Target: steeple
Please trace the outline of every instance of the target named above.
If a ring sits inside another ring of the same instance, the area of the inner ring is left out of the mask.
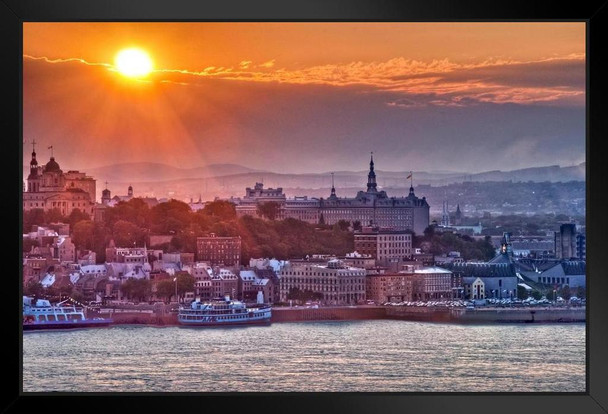
[[[105,181],[105,188],[102,192],[102,195],[101,200],[102,204],[107,205],[111,200],[111,193],[109,189],[107,187],[108,183],[109,182]]]
[[[368,174],[367,192],[370,193],[376,193],[377,191],[376,176],[374,170],[373,152],[371,152],[370,165],[370,170]]]
[[[408,179],[410,179],[410,183],[409,196],[414,197],[415,197],[413,185],[413,173],[411,170],[410,173],[407,178]]]
[[[32,158],[30,162],[30,178],[34,178],[38,173],[38,164],[36,158],[35,145],[36,143],[34,139],[32,142]]]
[[[335,189],[334,184],[334,174],[333,172],[331,173],[332,181],[331,194],[329,198],[329,199],[333,199],[332,200],[337,198]]]

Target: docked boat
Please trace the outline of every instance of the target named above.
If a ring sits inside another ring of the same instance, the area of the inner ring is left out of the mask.
[[[178,321],[181,325],[188,326],[231,326],[261,324],[269,324],[271,317],[271,306],[266,304],[260,304],[254,307],[249,307],[241,301],[232,300],[227,296],[222,299],[217,299],[207,302],[193,301],[189,307],[180,307],[178,314]]]
[[[23,296],[23,330],[65,329],[91,327],[107,326],[112,323],[112,319],[106,318],[95,318],[89,319],[85,317],[84,309],[73,306],[64,305],[65,301],[52,305],[48,300],[42,299],[36,299],[27,296]]]

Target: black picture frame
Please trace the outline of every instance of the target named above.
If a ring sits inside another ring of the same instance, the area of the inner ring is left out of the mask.
[[[606,151],[601,147],[608,134],[605,98],[608,94],[606,68],[602,63],[608,52],[599,41],[608,23],[608,1],[602,0],[559,5],[551,1],[529,0],[514,0],[499,2],[435,0],[431,1],[365,0],[338,1],[308,0],[289,2],[282,0],[224,0],[219,2],[187,0],[103,0],[88,2],[76,0],[0,0],[1,67],[4,83],[0,99],[6,104],[0,114],[4,145],[9,145],[19,156],[4,156],[9,199],[2,210],[10,214],[5,223],[10,230],[8,240],[21,240],[20,220],[15,220],[16,215],[21,215],[21,187],[22,163],[21,85],[22,79],[22,23],[56,21],[585,21],[587,26],[587,266],[588,281],[587,332],[587,391],[583,393],[474,393],[227,393],[201,394],[177,393],[98,394],[94,393],[25,395],[21,391],[21,373],[20,298],[13,293],[15,286],[21,294],[21,271],[5,271],[5,309],[11,315],[4,320],[12,338],[4,341],[9,350],[4,353],[4,377],[12,384],[2,391],[2,412],[79,412],[96,413],[142,411],[165,412],[207,410],[219,403],[222,410],[323,412],[434,413],[564,413],[608,413],[608,300],[608,273],[603,266],[602,255],[608,230],[606,215]],[[18,263],[20,245],[10,242],[5,256],[8,263]]]

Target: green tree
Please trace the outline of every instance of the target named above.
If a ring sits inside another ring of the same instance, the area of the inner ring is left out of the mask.
[[[117,247],[131,247],[137,244],[142,245],[144,244],[144,234],[140,228],[136,225],[130,222],[123,220],[118,220],[114,225],[112,231],[112,236],[115,242]]]
[[[228,221],[232,220],[236,218],[236,212],[235,205],[228,201],[221,200],[217,200],[206,204],[203,209],[203,213],[209,216],[213,216],[218,218],[223,221]]]
[[[44,221],[46,224],[58,222],[67,222],[67,221],[66,217],[62,214],[60,209],[58,208],[53,208],[46,211],[45,210],[44,217]]]
[[[526,299],[528,296],[528,291],[523,287],[518,285],[517,288],[517,297],[520,299]]]
[[[186,272],[176,272],[177,283],[177,287],[178,295],[182,300],[186,292],[194,292],[195,279],[193,276]]]
[[[564,287],[559,290],[558,295],[562,297],[566,301],[570,299],[572,296],[570,287],[567,285],[564,286]]]
[[[350,222],[346,220],[342,220],[342,219],[338,221],[335,226],[336,226],[342,231],[348,231],[350,226]]]
[[[541,299],[542,295],[538,290],[533,290],[531,293],[532,298],[536,300],[537,300]]]
[[[579,298],[586,298],[586,290],[584,287],[580,286],[576,288],[576,296]]]
[[[73,229],[76,224],[81,221],[86,221],[90,220],[90,216],[86,213],[77,208],[75,208],[69,215],[67,220],[70,226],[70,229]]]
[[[23,294],[27,296],[32,296],[39,297],[43,295],[44,289],[41,283],[32,279],[25,285],[23,292]]]
[[[81,250],[85,249],[92,250],[95,244],[95,226],[93,222],[89,220],[84,220],[76,223],[72,230],[72,239],[77,249]]]
[[[36,208],[31,210],[23,212],[23,233],[27,233],[31,232],[34,225],[41,225],[45,224],[44,214],[44,210],[40,208]]]
[[[175,293],[175,282],[171,279],[165,279],[159,281],[156,285],[156,294],[158,297],[165,298],[168,304]]]
[[[270,220],[275,220],[279,213],[280,209],[280,204],[276,202],[272,201],[260,203],[257,206],[257,212],[258,216],[264,217]]]

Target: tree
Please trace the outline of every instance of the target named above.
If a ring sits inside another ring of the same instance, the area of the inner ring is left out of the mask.
[[[337,228],[342,231],[348,231],[350,227],[350,222],[346,220],[340,219],[336,224]]]
[[[187,272],[178,272],[176,274],[177,282],[177,286],[178,296],[182,298],[184,297],[186,292],[190,292],[194,291],[195,278]]]
[[[48,223],[61,222],[65,222],[67,221],[66,217],[62,214],[60,209],[58,208],[53,208],[46,211],[45,210],[44,217],[44,222],[48,224]]]
[[[541,299],[542,295],[538,290],[533,290],[531,293],[531,297],[532,295],[533,299],[537,300]]]
[[[40,282],[36,281],[32,278],[26,285],[23,290],[23,294],[27,296],[32,296],[39,297],[43,295],[44,289]]]
[[[424,233],[425,238],[428,239],[432,238],[432,237],[435,233],[435,227],[433,226],[429,226],[425,228]]]
[[[559,290],[558,295],[562,297],[565,301],[569,300],[572,296],[570,287],[567,285],[566,285],[561,289]]]
[[[31,210],[23,212],[23,232],[28,233],[32,231],[32,226],[37,225],[42,225],[45,223],[44,216],[44,210],[40,208],[36,208]]]
[[[136,244],[143,245],[144,241],[144,235],[140,228],[136,225],[130,222],[123,220],[119,220],[114,224],[112,234],[113,238],[115,242],[117,247],[131,247]]]
[[[86,213],[77,208],[75,208],[70,214],[67,220],[70,226],[70,229],[73,229],[76,224],[77,223],[81,221],[86,220],[84,221],[90,220],[90,215]]]
[[[72,230],[72,239],[77,249],[82,250],[87,249],[92,250],[94,245],[95,227],[94,223],[89,220],[84,220],[76,223]]]
[[[360,220],[355,220],[353,223],[353,229],[357,231],[361,231],[362,229],[362,225]]]
[[[235,205],[229,201],[221,200],[217,200],[206,204],[203,209],[203,213],[207,215],[216,217],[223,221],[228,221],[236,218],[236,212]]]
[[[175,293],[175,282],[173,282],[173,279],[165,279],[159,281],[156,285],[156,294],[158,297],[165,298],[167,303],[169,303],[172,297]]]
[[[528,291],[523,287],[518,285],[517,288],[517,297],[520,299],[526,299],[528,296]]]
[[[319,217],[319,224],[321,225],[325,225],[325,221],[323,213],[321,213]]]
[[[584,287],[580,286],[576,288],[576,296],[579,298],[586,298],[586,290]]]
[[[270,220],[275,220],[279,213],[280,209],[280,204],[276,202],[272,201],[260,203],[257,206],[257,212],[258,216],[264,217]]]

